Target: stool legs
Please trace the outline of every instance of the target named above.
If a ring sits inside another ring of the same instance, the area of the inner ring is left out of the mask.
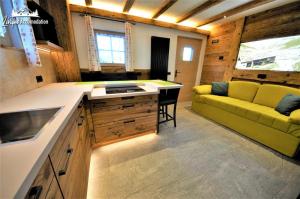
[[[173,109],[173,115],[174,127],[176,127],[176,108],[177,104],[175,102]]]
[[[169,117],[168,116],[168,105],[165,105],[165,109],[166,119],[167,121]]]

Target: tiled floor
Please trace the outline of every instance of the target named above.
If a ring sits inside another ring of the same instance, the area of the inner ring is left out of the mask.
[[[186,199],[201,198],[251,198],[255,199],[266,198],[296,198],[300,191],[300,163],[294,161],[217,124],[194,113],[189,109],[189,103],[179,105],[177,117],[178,124],[177,128],[173,128],[172,123],[161,125],[160,135],[149,135],[142,137],[99,148],[93,151],[89,179],[88,198],[119,199],[123,198],[146,199],[150,198],[167,199],[182,198]]]

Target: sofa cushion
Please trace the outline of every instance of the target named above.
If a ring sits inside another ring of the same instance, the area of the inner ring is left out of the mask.
[[[255,82],[239,81],[231,81],[230,83],[229,81],[228,96],[230,97],[247,101],[252,102],[255,96],[260,85],[260,84]]]
[[[214,95],[224,96],[228,96],[228,83],[226,82],[212,82],[212,86],[211,93]]]
[[[279,130],[284,132],[293,134],[293,132],[300,130],[300,125],[292,123],[288,116],[283,115],[279,113],[272,108],[256,104],[250,102],[229,97],[212,95],[202,95],[197,98],[199,102],[208,104],[219,108],[246,118],[248,119],[262,124]]]
[[[270,107],[275,108],[279,102],[285,95],[289,94],[300,95],[300,90],[298,89],[285,86],[276,85],[266,84],[265,84],[260,86],[255,97],[253,101],[254,103]]]
[[[284,96],[280,101],[276,107],[275,110],[284,115],[285,115],[289,116],[291,113],[293,111],[300,108],[300,96],[295,95],[291,94],[287,94],[289,95]]]
[[[199,95],[206,94],[210,94],[212,89],[212,86],[210,85],[201,85],[193,87],[193,91],[197,94],[201,94]]]
[[[300,109],[296,109],[298,110],[293,111],[290,116],[290,119],[293,123],[298,124],[300,125]]]

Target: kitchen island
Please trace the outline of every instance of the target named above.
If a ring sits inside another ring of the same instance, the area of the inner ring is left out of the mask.
[[[82,137],[86,134],[90,136],[90,130],[86,131],[82,130],[82,122],[83,118],[89,118],[89,116],[85,117],[81,107],[82,100],[86,95],[89,103],[86,107],[88,113],[93,100],[105,100],[114,101],[109,99],[126,98],[134,96],[153,96],[158,95],[160,89],[169,89],[181,87],[183,85],[157,80],[145,80],[143,81],[124,81],[102,82],[83,82],[61,83],[50,84],[4,101],[0,102],[0,113],[16,112],[25,110],[42,109],[57,107],[61,107],[60,111],[44,126],[36,136],[31,139],[4,144],[0,144],[1,193],[0,198],[24,198],[30,189],[31,185],[35,180],[44,164],[51,158],[51,153],[55,154],[53,151],[71,121],[76,121],[76,131],[81,136],[74,135],[74,140],[80,140],[75,142],[71,142],[75,147],[79,146],[83,148],[79,153],[86,153],[87,150],[82,147],[90,147],[91,145],[84,144],[86,138]],[[106,94],[105,86],[112,86],[134,85],[139,85],[145,88],[143,92],[129,93]],[[121,120],[125,125],[134,126],[132,120]],[[88,171],[84,175],[85,180],[81,186],[87,186]],[[69,166],[76,162],[75,157],[73,162],[70,158]],[[87,140],[96,138],[91,136]],[[125,112],[133,107],[126,108]],[[154,114],[153,109],[151,109],[151,114]],[[151,126],[151,131],[156,130]],[[148,128],[148,126],[144,124],[144,128]],[[81,139],[83,144],[79,145]],[[68,189],[67,184],[63,185]],[[67,152],[71,149],[66,148]],[[115,135],[119,136],[120,132]],[[88,129],[91,127],[85,127]]]

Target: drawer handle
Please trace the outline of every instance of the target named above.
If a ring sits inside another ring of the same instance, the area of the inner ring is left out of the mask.
[[[147,128],[140,126],[135,128],[137,129],[135,130],[142,131],[143,131]]]
[[[37,186],[33,187],[30,189],[29,196],[30,199],[39,199],[40,196],[42,192],[43,188],[42,186]]]
[[[120,137],[121,136],[121,132],[119,131],[113,131],[112,134],[113,134]]]
[[[101,105],[99,106],[106,104],[106,102],[93,102],[93,107],[96,107],[97,105]]]
[[[130,97],[123,97],[120,99],[124,100],[133,99],[136,97],[132,96],[128,96]]]
[[[126,121],[122,122],[125,124],[131,123],[134,123],[135,121],[135,119]]]
[[[80,116],[80,122],[78,122],[78,126],[81,126],[83,124],[85,117],[84,116]]]
[[[67,151],[68,156],[64,169],[60,170],[59,172],[59,176],[61,176],[65,175],[67,171],[70,158],[72,154],[73,150],[72,148],[69,148]]]
[[[127,104],[122,106],[123,110],[125,108],[130,108],[135,106],[135,104]]]

